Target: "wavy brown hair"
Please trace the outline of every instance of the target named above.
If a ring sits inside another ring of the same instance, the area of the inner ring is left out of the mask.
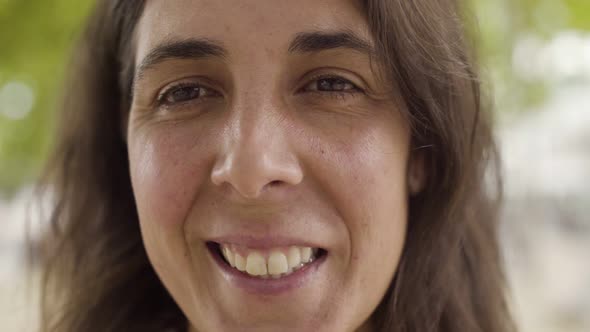
[[[497,220],[499,177],[496,171],[498,159],[490,128],[489,108],[480,94],[480,81],[465,30],[465,12],[455,0],[365,0],[362,5],[377,48],[376,60],[384,78],[396,88],[394,93],[401,98],[412,128],[412,147],[424,156],[428,180],[424,189],[410,200],[407,240],[396,275],[372,318],[377,331],[413,332],[507,332],[513,329],[505,298],[505,286],[497,237]],[[48,166],[44,184],[49,185],[56,198],[51,217],[52,226],[44,240],[41,330],[66,332],[149,331],[186,331],[187,320],[161,283],[151,266],[142,243],[130,178],[124,130],[131,100],[130,89],[134,68],[133,32],[144,8],[144,0],[100,0],[91,15],[74,54],[65,90],[56,149]]]

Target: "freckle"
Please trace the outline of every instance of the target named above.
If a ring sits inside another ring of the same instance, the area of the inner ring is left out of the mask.
[[[269,58],[273,58],[274,57],[276,53],[274,49],[268,48],[267,47],[265,51],[266,53]]]
[[[320,150],[320,151],[322,155],[325,154],[325,150],[323,149]]]

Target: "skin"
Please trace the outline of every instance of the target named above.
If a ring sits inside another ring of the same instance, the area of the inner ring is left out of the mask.
[[[390,285],[401,255],[406,231],[410,134],[407,122],[375,73],[368,54],[344,47],[314,52],[293,53],[288,51],[291,40],[299,33],[313,31],[329,32],[347,30],[372,44],[366,23],[356,3],[346,1],[149,0],[136,31],[136,67],[140,68],[143,60],[154,48],[166,41],[204,38],[220,42],[227,52],[224,57],[169,59],[146,68],[136,80],[128,128],[128,143],[131,174],[144,243],[151,262],[162,281],[190,321],[190,331],[342,331],[370,330],[370,317]],[[206,240],[230,233],[290,236],[324,248],[329,253],[314,275],[299,288],[276,295],[262,295],[247,292],[226,281],[205,245]],[[317,91],[318,75],[343,78],[358,87],[339,91]],[[201,86],[200,94],[186,98],[185,91],[195,91],[194,86]],[[171,92],[179,81],[190,87]],[[163,94],[165,103],[158,103],[157,98]]]

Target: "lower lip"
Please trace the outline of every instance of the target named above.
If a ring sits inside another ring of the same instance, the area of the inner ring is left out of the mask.
[[[274,279],[270,276],[266,279],[250,276],[236,269],[229,266],[220,256],[215,249],[209,246],[209,252],[212,257],[221,270],[224,278],[229,282],[239,288],[251,294],[266,295],[279,295],[294,290],[303,286],[307,283],[311,281],[313,277],[317,274],[320,267],[325,261],[328,255],[325,253],[312,262],[305,265],[299,269],[284,277]]]

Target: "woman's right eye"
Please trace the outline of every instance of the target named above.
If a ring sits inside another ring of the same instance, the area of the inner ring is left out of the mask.
[[[212,89],[192,83],[181,83],[172,86],[164,91],[159,95],[157,100],[160,105],[175,106],[173,105],[184,103],[203,98],[216,96],[220,95]]]

